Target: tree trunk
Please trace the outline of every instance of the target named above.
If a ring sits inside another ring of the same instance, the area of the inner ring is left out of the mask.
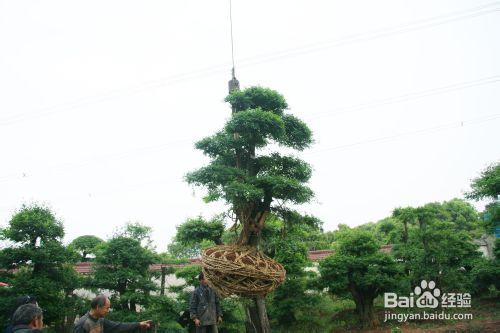
[[[373,304],[373,299],[364,297],[359,294],[355,294],[354,298],[356,306],[356,310],[358,314],[363,327],[365,328],[369,328],[378,326],[379,324],[378,318],[375,315]]]
[[[161,286],[160,295],[163,296],[165,292],[165,288],[166,272],[166,267],[161,267]]]
[[[253,297],[251,305],[246,306],[246,322],[245,324],[247,333],[271,333],[270,327],[269,320],[267,316],[265,301],[264,297]]]
[[[403,223],[404,227],[403,240],[404,243],[407,244],[409,235],[408,234],[408,221],[404,220]]]
[[[247,333],[270,333],[271,331],[265,303],[265,298],[261,296],[251,297],[251,304],[246,306],[246,321],[245,325]],[[257,248],[260,240],[260,232],[262,229],[269,212],[267,211],[262,211],[257,213],[251,218],[246,220],[243,226],[240,236],[236,244],[252,246]]]

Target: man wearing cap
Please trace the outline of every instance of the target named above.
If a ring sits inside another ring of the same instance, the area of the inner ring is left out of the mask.
[[[203,273],[200,273],[199,277],[200,286],[195,289],[191,297],[190,304],[190,317],[194,321],[196,328],[196,333],[218,333],[217,324],[222,322],[222,313],[218,296],[215,291],[208,286],[208,282],[205,278]]]

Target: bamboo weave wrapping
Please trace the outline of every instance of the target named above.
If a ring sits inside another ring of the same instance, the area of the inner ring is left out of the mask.
[[[264,296],[271,292],[280,284],[284,281],[286,272],[282,265],[260,252],[253,247],[229,245],[221,245],[208,248],[202,252],[202,268],[206,278],[211,286],[215,288],[223,298],[230,295],[247,296]]]

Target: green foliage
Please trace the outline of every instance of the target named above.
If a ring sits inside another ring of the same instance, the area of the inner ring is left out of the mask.
[[[156,290],[156,286],[151,280],[151,274],[149,270],[150,265],[154,263],[157,258],[153,252],[147,248],[142,246],[139,240],[121,236],[115,236],[104,245],[98,252],[96,256],[92,282],[92,288],[106,289],[115,292],[115,296],[111,299],[117,308],[126,311],[135,312],[135,305],[147,305],[150,299],[150,292]]]
[[[191,266],[186,266],[180,269],[175,272],[175,276],[178,278],[181,278],[185,280],[187,285],[190,286],[195,287],[199,285],[198,275],[201,273],[201,266],[197,265],[189,265]]]
[[[489,165],[485,170],[482,171],[480,176],[472,181],[471,186],[472,190],[466,194],[466,198],[477,200],[487,198],[495,200],[500,194],[500,163]]]
[[[50,210],[46,207],[34,205],[29,206],[23,205],[21,209],[13,216],[9,223],[9,227],[3,230],[3,237],[15,242],[20,243],[24,245],[28,243],[33,246],[35,246],[38,240],[42,243],[50,241],[61,241],[64,234],[64,230],[61,222],[57,220]]]
[[[225,226],[221,217],[217,216],[208,221],[207,221],[200,216],[199,217],[189,219],[185,222],[177,227],[177,231],[172,243],[168,247],[170,254],[178,258],[191,258],[200,256],[202,248],[203,249],[210,246],[222,244],[222,238]]]
[[[287,273],[285,282],[278,287],[270,296],[268,305],[273,331],[281,332],[298,331],[304,331],[306,328],[314,332],[323,332],[327,322],[321,317],[321,311],[325,306],[325,297],[318,293],[310,291],[309,285],[316,275],[305,270],[311,263],[308,258],[308,252],[311,236],[321,233],[319,227],[322,223],[317,218],[310,216],[302,216],[294,211],[281,211],[279,215],[284,216],[289,220],[284,220],[274,215],[269,218],[262,232],[263,241],[260,246],[265,252],[279,262],[284,265]]]
[[[403,226],[397,219],[390,217],[377,221],[376,228],[376,235],[378,240],[383,244],[390,244],[399,243],[402,241],[403,233]]]
[[[433,280],[446,292],[472,290],[472,280],[471,271],[480,256],[476,246],[472,242],[473,231],[479,226],[476,212],[470,205],[459,199],[454,199],[443,204],[431,203],[412,209],[408,208],[407,212],[413,214],[408,218],[413,220],[416,226],[409,228],[407,243],[399,244],[394,247],[394,255],[403,262],[411,284],[416,285],[421,279]]]
[[[471,273],[473,284],[473,292],[477,295],[481,295],[488,294],[489,291],[493,289],[500,290],[500,260],[496,259],[491,260],[491,259],[482,258],[477,261],[472,269]]]
[[[205,221],[201,216],[197,217],[199,218],[189,219],[184,223],[177,227],[177,233],[175,237],[175,240],[185,245],[192,245],[199,242],[203,240],[210,240],[219,245],[222,244],[221,238],[224,230],[224,223],[220,217],[216,217],[209,221]]]
[[[62,245],[61,241],[64,235],[64,230],[61,222],[57,220],[52,212],[46,207],[34,205],[22,207],[11,219],[7,228],[2,231],[3,237],[15,244],[0,251],[0,266],[4,269],[16,268],[18,272],[10,277],[9,282],[12,286],[11,296],[28,295],[35,295],[44,310],[44,321],[50,325],[63,325],[65,315],[75,312],[82,301],[72,295],[73,290],[81,287],[81,280],[73,269],[71,262],[73,258],[70,252]],[[0,303],[12,301],[8,298],[0,301]]]
[[[115,232],[114,237],[124,237],[138,240],[141,244],[143,246],[152,250],[153,249],[151,236],[152,232],[152,228],[148,226],[142,224],[138,222],[133,223],[128,221],[125,226]]]
[[[393,291],[399,285],[398,278],[400,271],[397,264],[392,257],[379,251],[380,246],[373,235],[365,231],[355,230],[350,230],[339,235],[338,250],[320,263],[320,278],[319,285],[324,288],[328,288],[330,293],[343,297],[349,294],[356,304],[356,309],[362,323],[367,326],[375,325],[376,320],[373,310],[373,302],[376,297],[387,291]]]
[[[188,183],[207,188],[208,194],[205,199],[209,201],[223,200],[230,204],[240,223],[248,227],[251,219],[276,209],[271,206],[273,200],[279,200],[283,203],[293,203],[298,204],[308,202],[313,196],[311,189],[305,185],[311,177],[311,168],[307,163],[293,156],[287,156],[267,150],[261,149],[271,144],[276,144],[298,150],[306,149],[312,142],[312,133],[303,122],[291,115],[285,113],[287,105],[282,95],[270,89],[259,87],[253,87],[240,91],[235,91],[226,98],[236,111],[221,131],[196,143],[196,148],[201,150],[212,159],[208,165],[186,175]],[[243,227],[242,232],[249,231]]]
[[[488,233],[494,233],[495,228],[500,226],[500,201],[498,201],[500,193],[500,163],[496,163],[491,165],[481,172],[481,175],[477,178],[473,180],[471,186],[472,190],[464,195],[469,199],[478,200],[487,198],[492,201],[485,207],[485,210],[482,214],[482,218],[484,225],[484,227]]]
[[[78,252],[79,256],[79,260],[83,262],[88,261],[92,258],[87,257],[90,255],[95,255],[97,251],[98,246],[103,245],[104,241],[98,237],[93,235],[83,235],[85,236],[80,236],[76,238],[69,244],[68,249]]]
[[[288,105],[284,97],[273,90],[267,88],[257,87],[252,87],[241,91],[234,91],[233,93],[226,97],[225,101],[230,103],[237,111],[241,111],[250,109],[261,108],[266,111],[271,112],[277,115],[282,115],[284,110],[288,108]]]

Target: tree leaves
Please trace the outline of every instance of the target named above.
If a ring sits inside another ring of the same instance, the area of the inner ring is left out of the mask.
[[[281,115],[288,106],[283,96],[275,91],[268,88],[256,87],[251,87],[241,91],[234,91],[233,93],[226,97],[225,101],[230,103],[236,110],[238,112],[243,110],[254,109],[258,107],[265,111],[271,112],[277,115]]]
[[[270,89],[259,87],[252,87],[241,91],[234,92],[225,99],[237,110],[219,133],[196,142],[196,147],[213,159],[208,165],[186,175],[185,179],[188,183],[207,188],[209,194],[204,198],[207,202],[223,199],[235,208],[249,205],[270,209],[272,199],[299,204],[307,202],[314,196],[312,190],[304,184],[310,180],[312,172],[311,167],[299,158],[292,156],[284,156],[276,152],[264,154],[262,150],[272,143],[299,150],[306,148],[312,143],[312,133],[305,123],[293,116],[283,112],[288,107],[282,95]]]
[[[485,170],[482,171],[480,176],[472,181],[471,185],[472,191],[465,194],[468,199],[480,200],[485,198],[489,198],[495,200],[500,194],[500,163],[489,165]]]

